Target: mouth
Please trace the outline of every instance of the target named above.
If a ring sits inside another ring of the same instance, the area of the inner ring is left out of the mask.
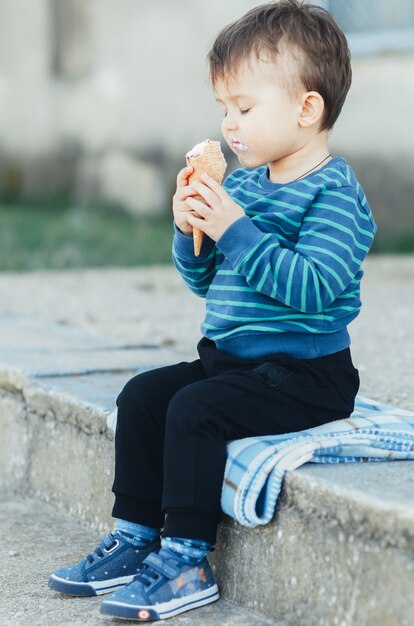
[[[246,145],[239,139],[235,137],[230,137],[229,141],[230,145],[233,150],[238,151],[244,152],[248,149]]]

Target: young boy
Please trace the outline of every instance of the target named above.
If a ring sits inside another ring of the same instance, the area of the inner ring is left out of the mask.
[[[94,595],[118,589],[102,603],[102,613],[141,621],[163,619],[216,600],[220,596],[206,557],[212,548],[221,514],[220,499],[228,441],[239,438],[297,431],[351,415],[359,385],[358,373],[351,361],[347,326],[360,312],[361,265],[371,245],[376,227],[363,192],[346,160],[329,155],[328,134],[340,112],[351,82],[349,51],[344,35],[325,10],[293,0],[283,0],[254,8],[219,34],[209,54],[210,77],[216,98],[225,113],[222,128],[225,140],[237,155],[242,167],[231,174],[222,187],[208,177],[189,186],[190,167],[179,172],[173,203],[175,226],[173,258],[176,267],[195,294],[206,298],[206,314],[198,347],[199,359],[140,374],[128,382],[118,398],[114,492],[115,529],[94,552],[72,568],[62,568],[49,578],[52,589],[75,595]],[[193,255],[192,227],[200,228],[206,235],[199,258]],[[199,194],[203,202],[192,197]]]

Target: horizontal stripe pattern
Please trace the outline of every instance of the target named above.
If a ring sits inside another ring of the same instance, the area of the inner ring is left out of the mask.
[[[265,333],[274,338],[276,346],[278,333],[334,333],[345,328],[358,314],[361,306],[360,295],[361,265],[372,244],[376,228],[366,197],[353,172],[344,159],[335,156],[325,167],[301,180],[286,184],[273,184],[268,180],[266,167],[236,170],[225,180],[224,188],[243,208],[247,215],[230,226],[216,244],[206,237],[200,257],[196,258],[192,252],[192,239],[179,233],[174,237],[173,258],[176,267],[189,287],[195,294],[206,298],[206,317],[201,329],[204,334],[222,345],[228,338],[233,347],[238,338],[245,343],[249,334]]]

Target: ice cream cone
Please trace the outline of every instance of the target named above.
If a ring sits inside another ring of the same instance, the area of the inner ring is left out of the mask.
[[[186,154],[186,162],[193,167],[193,171],[189,179],[189,184],[200,179],[202,174],[206,173],[218,183],[221,185],[227,165],[222,152],[220,141],[213,141],[208,139],[197,145]],[[204,235],[203,231],[193,228],[194,252],[195,256],[199,256]],[[201,196],[192,196],[196,199],[205,202]]]

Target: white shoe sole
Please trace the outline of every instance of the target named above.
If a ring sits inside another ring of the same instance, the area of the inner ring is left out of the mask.
[[[189,610],[194,609],[213,602],[219,599],[219,591],[217,585],[213,586],[203,591],[179,598],[174,599],[167,602],[150,605],[136,605],[118,601],[104,600],[101,606],[101,612],[107,614],[120,618],[129,619],[134,619],[140,621],[164,620]],[[149,615],[144,617],[146,611]],[[143,617],[139,617],[142,611]]]
[[[89,596],[106,594],[116,590],[132,581],[134,577],[133,575],[116,578],[105,581],[98,581],[78,582],[59,577],[54,574],[49,577],[49,587],[59,592],[76,596]]]

